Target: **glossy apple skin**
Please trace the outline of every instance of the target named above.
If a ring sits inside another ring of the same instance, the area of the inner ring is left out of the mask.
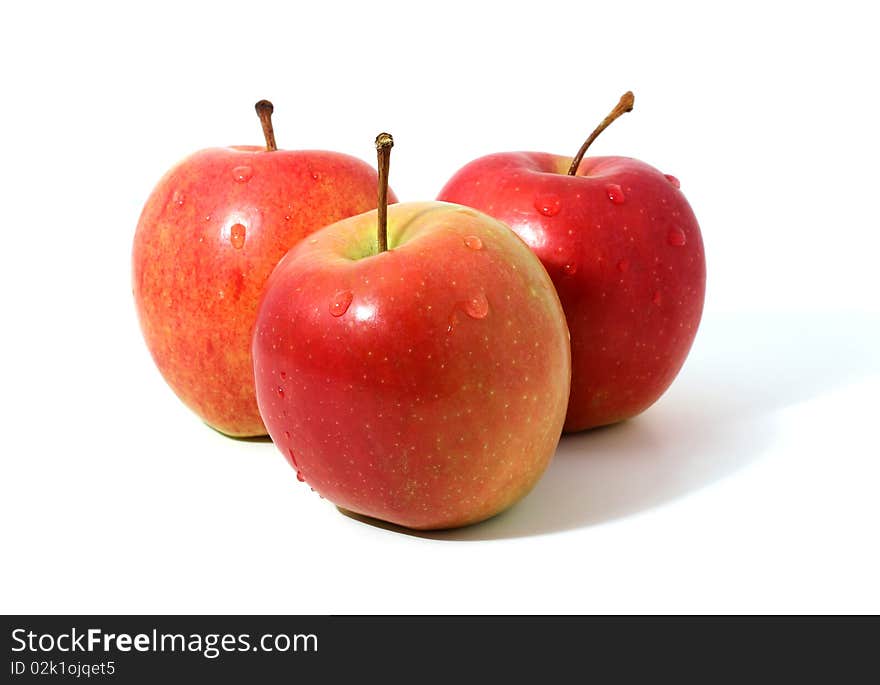
[[[495,515],[525,495],[543,473],[558,443],[566,409],[570,380],[570,348],[564,316],[552,283],[538,260],[506,226],[469,208],[435,202],[398,204],[389,208],[389,251],[375,254],[377,216],[375,211],[328,226],[291,250],[272,273],[259,311],[253,345],[258,405],[274,442],[306,482],[321,495],[344,509],[416,529],[460,527]]]
[[[270,272],[290,247],[320,227],[377,206],[377,173],[369,165],[352,157],[327,151],[269,151],[254,147],[209,148],[193,154],[171,169],[160,181],[147,201],[136,229],[133,252],[133,292],[144,337],[157,366],[176,394],[209,425],[230,436],[254,436],[266,434],[256,403],[250,347],[257,305]]]
[[[572,386],[565,431],[571,432],[614,423],[637,415],[654,403],[669,387],[682,366],[696,334],[703,307],[706,273],[703,245],[698,223],[676,180],[638,160],[620,157],[585,157],[574,177],[566,175],[572,158],[540,153],[496,153],[473,161],[457,172],[439,194],[438,199],[474,207],[508,224],[537,254],[554,282],[567,317],[572,347]]]

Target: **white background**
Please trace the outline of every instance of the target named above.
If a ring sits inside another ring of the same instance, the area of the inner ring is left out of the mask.
[[[880,612],[880,448],[876,429],[880,390],[877,36],[865,3],[740,3],[721,10],[711,4],[531,1],[524,3],[263,3],[5,3],[0,13],[2,187],[2,435],[0,612]],[[636,93],[636,109],[604,133],[591,152],[635,156],[679,177],[702,226],[708,259],[708,291],[703,325],[684,371],[663,399],[640,418],[616,427],[563,439],[552,467],[530,496],[508,513],[481,526],[419,538],[348,520],[302,485],[271,443],[231,441],[204,427],[165,386],[141,340],[130,292],[130,248],[138,214],[155,181],[178,159],[202,147],[262,142],[253,102],[273,99],[279,146],[336,149],[373,161],[372,138],[384,128],[396,135],[391,184],[403,200],[431,199],[459,165],[488,152],[527,148],[570,155],[627,88]]]

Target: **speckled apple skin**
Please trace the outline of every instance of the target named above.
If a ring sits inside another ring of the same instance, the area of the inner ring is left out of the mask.
[[[291,250],[272,273],[259,311],[253,346],[259,406],[273,440],[298,473],[318,493],[344,509],[416,529],[460,527],[493,516],[526,495],[545,470],[558,443],[568,401],[570,360],[568,333],[559,300],[544,268],[522,241],[503,224],[469,208],[437,202],[400,204],[389,208],[389,251],[375,254],[377,216],[375,210],[325,228]]]
[[[653,404],[667,389],[681,369],[693,342],[703,310],[706,274],[704,251],[699,224],[675,179],[638,160],[620,157],[589,157],[582,160],[576,176],[566,176],[571,157],[525,152],[493,154],[474,161],[455,173],[437,198],[474,207],[508,224],[538,255],[554,282],[567,317],[572,343],[572,388],[565,431],[572,432],[617,422],[637,415]]]
[[[137,226],[133,251],[133,292],[143,334],[157,367],[176,394],[209,425],[230,436],[258,436],[266,433],[256,404],[250,346],[258,301],[271,270],[292,245],[323,226],[377,207],[377,173],[369,165],[353,157],[326,151],[269,151],[255,147],[229,147],[200,150],[171,169],[160,181],[146,203]]]

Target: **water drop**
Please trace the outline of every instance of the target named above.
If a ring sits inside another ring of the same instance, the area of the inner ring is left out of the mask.
[[[574,263],[568,263],[563,266],[563,270],[565,274],[569,276],[574,275],[578,270],[578,266]]]
[[[172,198],[172,202],[179,207],[183,205],[185,201],[185,194],[178,190],[176,190],[173,194]]]
[[[542,215],[550,217],[557,215],[561,208],[561,201],[558,195],[551,193],[544,194],[540,194],[535,198],[534,205],[535,209]]]
[[[283,387],[279,386],[277,388],[277,393],[280,398],[284,398],[285,394]]]
[[[316,181],[320,179],[320,177],[319,173],[313,171],[311,175],[314,181],[315,179]]]
[[[653,304],[658,306],[660,305],[662,301],[662,297],[660,291],[655,291],[652,300]]]
[[[351,291],[339,291],[334,297],[329,306],[330,314],[336,317],[339,317],[345,314],[351,304],[353,297]]]
[[[280,374],[280,376],[282,380],[286,379],[287,375],[285,371],[281,371]]]
[[[464,305],[465,312],[471,317],[475,319],[482,319],[487,316],[489,309],[488,301],[483,293],[479,293],[466,301]]]
[[[685,245],[687,241],[684,231],[680,228],[676,227],[669,228],[667,235],[667,241],[670,246],[680,247]]]
[[[291,437],[291,435],[289,431],[285,431],[284,434],[286,439],[289,440]]]
[[[249,166],[239,166],[232,169],[233,176],[236,182],[244,183],[250,180],[253,174],[253,169]]]
[[[245,243],[246,235],[246,230],[245,226],[239,223],[233,224],[230,229],[230,242],[235,249],[241,249]]]
[[[288,453],[290,460],[292,464],[297,470],[298,472],[298,465],[293,450],[290,448],[288,448]],[[284,434],[289,436],[289,432]]]
[[[674,186],[676,189],[680,189],[680,181],[674,175],[665,174],[664,176],[670,184]]]
[[[629,267],[629,261],[625,258],[621,258],[617,263],[617,269],[622,273],[628,272]]]
[[[301,482],[305,482],[305,478],[299,470],[297,470],[296,476],[298,481]]]
[[[467,247],[473,250],[478,250],[482,249],[483,245],[482,240],[478,237],[473,235],[465,236],[464,242]]]
[[[623,204],[625,200],[625,196],[621,187],[617,184],[608,184],[606,187],[606,192],[609,199],[615,204]]]

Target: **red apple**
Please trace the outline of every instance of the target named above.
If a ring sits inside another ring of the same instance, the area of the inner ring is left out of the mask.
[[[627,419],[645,410],[659,398],[677,375],[690,349],[700,320],[705,292],[705,260],[699,225],[676,179],[638,160],[621,157],[594,157],[581,160],[589,144],[616,117],[632,108],[632,93],[627,93],[574,158],[549,154],[522,152],[494,154],[472,161],[456,173],[439,194],[438,199],[474,207],[508,224],[536,253],[554,281],[567,318],[572,344],[572,386],[565,431],[576,431]]]
[[[207,149],[195,153],[171,169],[159,182],[146,203],[137,227],[133,252],[133,290],[143,334],[157,366],[175,393],[209,425],[230,436],[253,436],[266,434],[255,399],[250,344],[258,301],[270,272],[289,248],[321,226],[377,207],[376,171],[363,161],[336,152],[276,150],[270,121],[271,104],[264,100],[256,105],[266,133],[267,147],[241,146]]]
[[[324,228],[291,250],[272,273],[259,309],[253,344],[258,404],[272,439],[298,473],[317,492],[343,509],[417,529],[453,528],[486,519],[519,500],[542,475],[558,443],[567,404],[570,375],[570,351],[564,314],[546,271],[526,246],[504,224],[471,209],[442,202],[398,204],[387,208],[387,251],[381,251],[381,214],[375,210]]]

